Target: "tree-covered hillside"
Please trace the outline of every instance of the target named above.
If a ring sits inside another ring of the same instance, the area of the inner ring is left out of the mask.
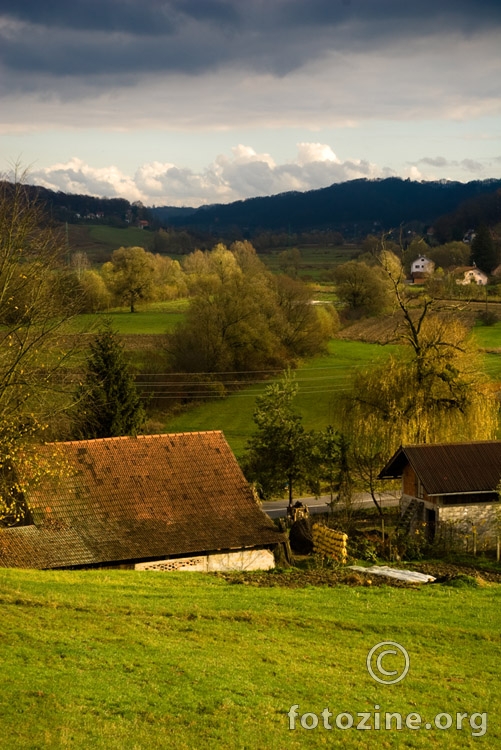
[[[202,207],[193,213],[175,216],[168,209],[158,208],[152,209],[152,214],[160,222],[195,230],[214,231],[224,234],[236,227],[245,234],[251,236],[263,231],[302,232],[314,229],[334,229],[342,232],[345,236],[358,235],[387,230],[414,222],[426,226],[433,224],[442,215],[455,211],[462,202],[501,189],[501,180],[474,181],[469,183],[451,182],[419,182],[394,178],[373,180],[359,179],[304,193],[290,192],[268,197],[254,198],[225,205],[217,205]]]

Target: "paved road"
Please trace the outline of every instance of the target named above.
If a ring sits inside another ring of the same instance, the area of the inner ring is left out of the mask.
[[[307,505],[311,514],[320,513],[328,513],[330,510],[330,496],[325,495],[318,497],[306,497],[298,498],[301,502]],[[262,503],[263,510],[272,518],[285,517],[288,504],[288,500],[280,500],[276,501],[266,501]],[[368,493],[358,493],[354,495],[354,503],[358,508],[374,506],[372,498]],[[399,502],[399,495],[391,494],[384,494],[382,497],[382,503],[383,507],[391,507],[398,506]],[[337,512],[335,507],[334,512]]]

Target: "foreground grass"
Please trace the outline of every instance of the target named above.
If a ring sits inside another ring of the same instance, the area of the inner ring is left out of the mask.
[[[162,574],[121,571],[64,572],[4,571],[0,573],[2,668],[1,715],[3,748],[96,748],[125,750],[159,748],[246,748],[253,749],[338,746],[353,748],[452,748],[495,747],[501,739],[499,718],[501,707],[498,686],[501,651],[499,631],[500,588],[464,589],[430,586],[415,590],[386,588],[253,588],[198,574]],[[417,712],[428,722],[441,712],[489,712],[486,736],[474,737],[467,719],[463,730],[387,730],[359,731],[322,728],[288,730],[287,710],[299,703],[299,713],[319,713],[327,706],[334,714],[382,711]],[[369,649],[384,640],[397,641],[409,651],[411,666],[407,677],[396,685],[381,685],[370,677],[365,666]]]

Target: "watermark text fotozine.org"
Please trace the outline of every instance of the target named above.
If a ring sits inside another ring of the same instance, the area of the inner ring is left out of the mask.
[[[484,736],[487,731],[487,712],[439,712],[432,718],[425,720],[418,711],[406,713],[382,711],[380,705],[374,704],[374,711],[362,712],[340,712],[336,714],[327,707],[318,713],[300,710],[300,704],[293,704],[287,713],[289,730],[337,729],[342,731],[351,729],[362,730],[443,730],[470,731],[471,736],[478,737]],[[381,685],[392,686],[402,681],[409,672],[410,658],[406,649],[400,644],[394,641],[382,641],[369,650],[366,661],[366,668],[372,679]]]
[[[487,730],[487,713],[473,713],[469,715],[467,712],[445,713],[439,713],[430,721],[425,721],[418,712],[413,712],[403,715],[398,712],[380,712],[380,706],[376,704],[373,712],[341,712],[336,714],[325,707],[319,714],[311,712],[301,713],[299,704],[294,704],[288,711],[289,729],[294,730],[298,729],[309,730],[320,728],[327,730],[346,730],[350,729],[363,730],[411,730],[430,729],[445,730],[451,729],[460,730],[470,730],[472,736],[477,737],[485,735]]]

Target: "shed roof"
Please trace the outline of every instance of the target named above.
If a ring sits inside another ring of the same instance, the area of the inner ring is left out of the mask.
[[[284,540],[271,521],[259,507],[222,432],[215,431],[77,441],[41,446],[40,451],[48,456],[58,455],[66,468],[60,478],[47,477],[28,498],[34,525],[0,529],[0,565],[10,567],[56,568],[130,561],[268,545]]]
[[[379,479],[397,478],[402,476],[405,466],[410,464],[419,478],[427,494],[434,495],[491,492],[495,491],[501,479],[501,441],[478,441],[474,442],[429,444],[401,446],[379,474]]]

